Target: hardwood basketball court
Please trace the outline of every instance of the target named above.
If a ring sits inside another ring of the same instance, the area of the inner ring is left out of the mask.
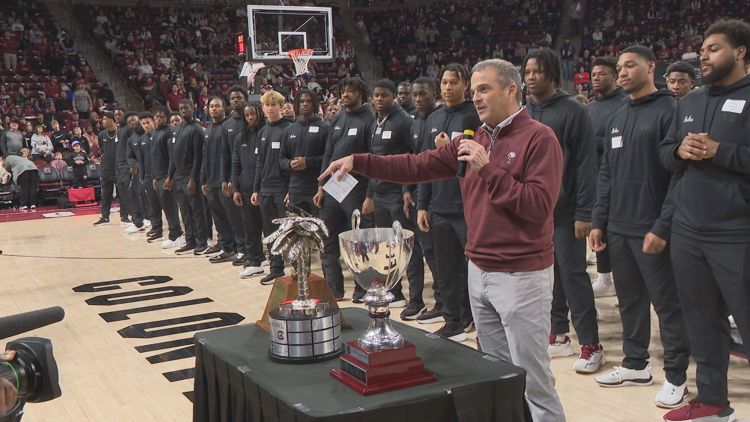
[[[64,321],[23,335],[45,337],[52,340],[59,369],[63,397],[47,403],[27,405],[23,421],[107,421],[189,421],[192,417],[191,397],[194,360],[190,346],[193,332],[225,325],[253,323],[261,315],[272,286],[260,286],[258,277],[241,281],[238,268],[228,264],[210,264],[205,257],[175,256],[172,251],[161,251],[159,243],[147,244],[143,235],[124,235],[119,224],[98,228],[91,227],[98,215],[0,223],[0,269],[4,278],[0,288],[0,316],[60,305],[67,311]],[[662,353],[657,329],[652,329],[652,365],[655,383],[648,387],[600,388],[590,376],[576,374],[571,368],[575,357],[554,359],[552,365],[568,421],[659,421],[665,411],[654,406],[652,402],[664,378],[661,366]],[[600,313],[600,335],[607,357],[606,370],[622,358],[619,317],[613,297],[596,300]],[[750,418],[750,368],[747,361],[732,357],[729,372],[730,399],[739,417]],[[693,363],[689,370],[689,389],[695,391],[695,367]],[[424,300],[431,302],[431,281],[426,281]],[[426,325],[411,324],[433,332],[440,324]],[[347,293],[350,298],[353,282],[347,272]],[[315,259],[313,271],[321,275],[319,262]],[[652,312],[652,328],[658,326]],[[347,301],[340,306],[359,306]],[[464,343],[475,347],[473,338]],[[117,312],[138,308],[139,312]],[[109,285],[95,284],[115,280]]]

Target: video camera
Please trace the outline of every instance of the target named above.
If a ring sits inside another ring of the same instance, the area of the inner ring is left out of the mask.
[[[61,391],[59,383],[58,367],[53,355],[52,342],[47,339],[35,337],[25,337],[8,343],[5,350],[14,351],[16,355],[9,361],[0,361],[0,378],[4,378],[17,388],[19,398],[16,406],[6,416],[0,415],[0,421],[18,421],[23,413],[24,402],[45,402],[61,396]],[[0,340],[61,321],[64,317],[64,310],[60,307],[53,307],[0,318]]]

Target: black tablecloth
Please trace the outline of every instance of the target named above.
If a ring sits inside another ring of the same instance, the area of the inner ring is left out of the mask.
[[[485,355],[470,348],[394,321],[394,326],[406,339],[417,347],[418,355],[424,359],[426,369],[438,376],[434,383],[368,396],[361,396],[329,375],[329,370],[340,365],[338,359],[312,364],[283,364],[272,362],[268,357],[269,341],[268,334],[252,324],[199,333],[194,336],[196,348],[196,368],[193,417],[194,422],[274,421],[306,422],[310,421],[437,422],[524,421],[524,403],[525,373],[521,368]],[[344,316],[355,328],[342,333],[344,341],[355,340],[367,327],[368,315],[363,309],[343,309]]]

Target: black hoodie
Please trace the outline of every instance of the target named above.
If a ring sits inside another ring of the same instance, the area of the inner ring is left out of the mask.
[[[245,143],[242,143],[242,134],[240,133],[236,136],[233,143],[231,169],[231,181],[234,192],[239,192],[246,196],[253,192],[255,174],[256,170],[259,140],[257,130],[251,126],[248,126],[245,131],[246,135]]]
[[[104,179],[114,180],[116,175],[116,148],[120,142],[116,131],[110,134],[106,129],[101,131],[98,136],[102,156],[101,165],[102,175]]]
[[[281,168],[279,164],[279,154],[281,146],[281,142],[286,129],[292,123],[288,120],[283,118],[275,122],[267,121],[265,126],[260,130],[258,136],[259,138],[256,171],[254,181],[254,191],[263,194],[275,194],[288,192],[289,180],[289,173]]]
[[[747,243],[750,238],[750,135],[750,77],[746,76],[734,84],[721,88],[703,88],[692,91],[680,100],[668,134],[660,146],[660,157],[664,165],[681,174],[672,193],[674,212],[672,228],[673,232],[701,241],[721,243]],[[714,158],[697,161],[680,159],[676,153],[683,139],[689,133],[707,133],[709,137],[720,144]]]
[[[415,120],[401,108],[398,104],[394,104],[384,120],[378,117],[371,127],[370,153],[377,155],[393,155],[417,152],[414,148],[414,143],[411,138],[411,127]],[[394,183],[385,182],[374,179],[370,179],[367,191],[367,197],[372,198],[374,193],[400,192],[403,190],[402,186]]]
[[[648,232],[652,232],[663,239],[669,239],[671,211],[662,213],[664,201],[666,197],[672,174],[660,164],[658,156],[659,145],[670,127],[676,106],[676,101],[669,91],[659,91],[635,100],[631,100],[610,118],[606,131],[607,135],[597,183],[597,201],[592,214],[592,227],[624,236],[643,237]]]
[[[445,132],[452,140],[457,136],[462,135],[464,130],[468,129],[475,130],[482,126],[473,103],[468,100],[454,107],[443,107],[436,110],[427,118],[425,136],[422,142],[422,151],[436,149],[434,139],[441,132]],[[418,185],[418,191],[417,210],[429,210],[440,213],[449,214],[463,214],[463,204],[458,177]],[[475,121],[469,127],[465,127],[467,119]]]
[[[530,99],[527,106],[532,118],[552,128],[563,150],[563,175],[560,193],[554,212],[554,221],[555,225],[571,224],[575,221],[591,221],[591,213],[596,197],[595,182],[595,162],[596,158],[593,127],[587,112],[579,102],[562,90],[558,90],[550,99],[543,103],[537,103]]]
[[[589,114],[594,130],[594,138],[597,154],[597,167],[601,161],[604,150],[604,144],[609,139],[606,131],[608,122],[612,115],[628,103],[628,97],[622,88],[618,87],[608,94],[599,97],[594,101],[587,105],[586,109]]]
[[[288,172],[290,177],[288,190],[290,194],[301,195],[314,195],[318,187],[317,178],[320,174],[330,126],[318,116],[313,116],[309,121],[298,120],[287,128],[281,144],[281,149],[279,153],[279,165],[282,170]],[[306,169],[302,171],[293,171],[290,167],[291,159],[297,157],[305,157]]]
[[[223,125],[224,121],[217,123],[213,123],[206,128],[204,137],[203,148],[203,160],[201,168],[201,184],[211,188],[221,187],[222,177],[222,152],[224,145],[229,143],[225,140],[227,133]]]
[[[116,167],[119,169],[128,169],[129,165],[127,157],[128,151],[128,141],[134,132],[131,126],[126,123],[122,123],[117,130],[117,138],[115,143],[116,161]]]
[[[171,126],[166,125],[163,127],[157,128],[152,132],[150,141],[147,145],[146,150],[147,160],[152,178],[157,180],[166,178],[168,174],[170,161],[169,152],[169,147],[173,134]]]
[[[426,115],[422,115],[416,111],[410,129],[411,138],[409,142],[411,147],[416,154],[422,151],[422,144],[425,138],[425,134],[427,130],[427,119],[433,112],[439,109],[437,106],[433,111]],[[410,192],[413,194],[413,198],[416,202],[416,195],[417,185],[405,185],[402,192]]]
[[[221,176],[222,182],[229,182],[231,178],[231,168],[233,144],[236,137],[241,134],[244,128],[244,117],[241,110],[238,115],[233,112],[224,120],[223,125],[225,132],[224,142],[221,151]]]
[[[329,136],[326,144],[326,148],[321,169],[326,169],[331,162],[355,153],[365,153],[369,152],[369,144],[371,136],[370,132],[372,124],[375,120],[375,116],[373,112],[364,105],[357,110],[352,112],[344,110],[340,112],[335,116],[330,125]],[[367,189],[368,179],[364,176],[357,174],[352,174],[358,181],[357,186],[353,189]],[[322,181],[319,186],[323,186],[326,181]]]
[[[176,180],[186,184],[191,178],[198,185],[200,181],[201,170],[202,166],[204,131],[198,122],[194,120],[182,123],[175,128],[171,141],[172,145],[172,158],[169,169],[168,174]]]

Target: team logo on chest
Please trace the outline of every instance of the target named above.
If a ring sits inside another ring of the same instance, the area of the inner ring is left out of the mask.
[[[694,122],[694,119],[692,115],[688,115],[684,117],[683,123],[690,123]]]
[[[512,151],[510,151],[506,156],[506,163],[509,164],[516,158],[516,153]]]
[[[611,132],[611,134],[617,134],[619,133],[619,129],[617,128],[613,128]]]

